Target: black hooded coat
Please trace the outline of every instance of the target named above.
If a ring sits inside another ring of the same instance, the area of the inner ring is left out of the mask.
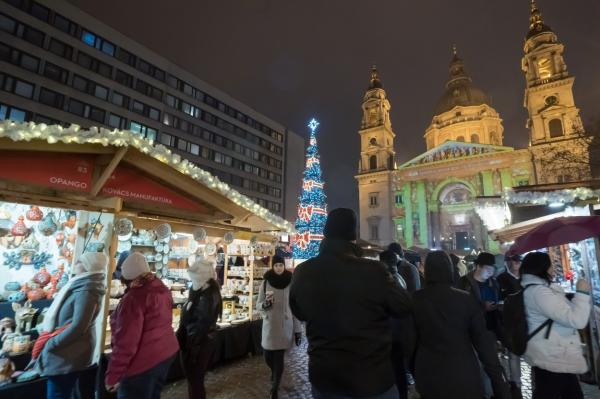
[[[480,371],[479,358],[487,374],[491,379],[495,397],[502,399],[510,399],[509,387],[504,380],[501,367],[495,352],[494,337],[486,328],[483,313],[480,306],[472,296],[465,292],[452,287],[453,277],[452,265],[449,259],[438,262],[426,262],[425,269],[426,287],[413,294],[413,312],[418,337],[415,364],[415,378],[418,392],[425,399],[480,399],[485,396]]]

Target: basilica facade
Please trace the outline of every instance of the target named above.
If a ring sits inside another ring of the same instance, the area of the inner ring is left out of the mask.
[[[501,115],[491,105],[490,97],[473,83],[462,60],[454,49],[449,68],[449,77],[444,91],[435,108],[432,119],[424,134],[426,152],[401,165],[396,163],[395,137],[390,120],[391,106],[376,68],[372,69],[370,82],[362,103],[363,116],[359,132],[361,151],[357,176],[360,213],[360,237],[379,246],[398,240],[407,247],[429,247],[461,252],[478,248],[492,250],[496,249],[488,234],[491,224],[478,210],[487,199],[499,198],[505,188],[536,184],[586,180],[591,177],[589,167],[585,161],[589,156],[588,148],[581,143],[582,122],[572,93],[574,77],[569,74],[563,56],[564,47],[553,30],[545,24],[536,3],[532,2],[529,28],[525,41],[521,68],[525,75],[524,105],[528,112],[527,126],[530,138],[528,148],[517,149],[505,145]],[[551,155],[567,151],[576,154],[582,162],[568,164]]]

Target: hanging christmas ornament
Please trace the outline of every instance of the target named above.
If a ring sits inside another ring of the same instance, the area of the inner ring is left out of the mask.
[[[158,240],[161,241],[170,239],[171,233],[171,227],[168,223],[164,223],[157,226],[156,225],[155,232]]]
[[[48,273],[45,267],[42,267],[39,272],[34,275],[33,280],[41,287],[45,287],[51,281],[51,277],[50,273]]]
[[[15,223],[11,230],[12,235],[16,237],[20,237],[24,236],[28,234],[29,230],[27,227],[24,222],[24,218],[23,216],[19,216],[17,223]]]
[[[194,240],[198,241],[202,241],[206,239],[207,234],[206,230],[202,228],[197,228],[193,233]]]
[[[31,206],[29,210],[26,212],[26,216],[27,220],[32,221],[38,221],[42,220],[43,216],[43,213],[38,206]]]
[[[226,232],[224,236],[224,240],[225,244],[229,245],[229,244],[233,243],[234,239],[234,233],[232,232]]]
[[[53,212],[51,211],[46,215],[38,225],[38,229],[42,234],[46,236],[50,236],[56,232],[58,228],[58,224],[57,223]]]

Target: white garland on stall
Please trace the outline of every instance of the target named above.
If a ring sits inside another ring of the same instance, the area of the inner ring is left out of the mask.
[[[586,200],[595,199],[600,200],[600,190],[595,190],[583,187],[572,189],[568,189],[545,192],[535,192],[529,191],[517,192],[512,189],[505,190],[504,199],[511,204],[521,204],[546,205],[556,203],[570,204],[578,200]]]
[[[100,127],[92,127],[86,130],[75,124],[65,127],[58,125],[37,124],[33,122],[20,123],[8,120],[0,121],[0,137],[7,137],[14,141],[46,140],[50,145],[58,142],[84,144],[100,144],[104,146],[113,146],[122,147],[131,146],[144,153],[168,165],[230,199],[236,204],[257,215],[261,218],[283,230],[289,232],[295,231],[292,224],[279,216],[275,215],[246,196],[240,193],[208,172],[200,168],[177,154],[173,154],[169,149],[128,130],[111,130]]]

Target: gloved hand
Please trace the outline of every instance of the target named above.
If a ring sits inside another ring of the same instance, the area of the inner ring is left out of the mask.
[[[302,337],[301,333],[296,333],[294,334],[295,338],[295,342],[296,346],[300,346],[302,339]]]

